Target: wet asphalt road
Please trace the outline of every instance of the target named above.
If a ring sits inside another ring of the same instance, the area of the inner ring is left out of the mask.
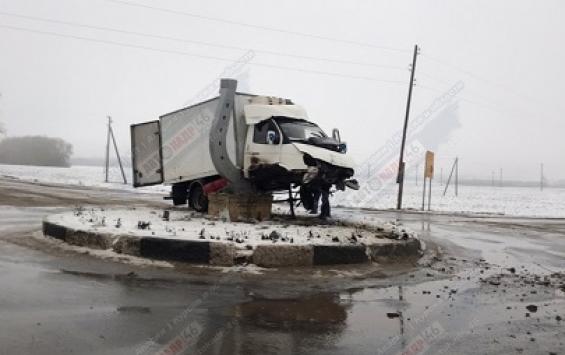
[[[160,205],[159,196],[140,196],[122,192],[98,191],[85,188],[41,186],[0,179],[0,354],[399,354],[565,354],[565,279],[561,273],[565,271],[565,221],[495,217],[478,217],[338,209],[335,216],[373,223],[398,219],[404,226],[418,232],[427,245],[426,255],[417,263],[394,263],[390,265],[271,270],[258,273],[180,265],[161,267],[134,264],[96,257],[83,252],[60,248],[56,243],[44,240],[38,233],[43,216],[81,204],[124,205]]]

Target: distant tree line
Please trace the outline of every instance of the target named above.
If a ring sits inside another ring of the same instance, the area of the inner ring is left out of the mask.
[[[25,136],[21,137],[8,137],[0,140],[0,164],[27,165],[47,166],[70,167],[70,160],[73,150],[72,145],[59,138],[54,138],[42,136]]]

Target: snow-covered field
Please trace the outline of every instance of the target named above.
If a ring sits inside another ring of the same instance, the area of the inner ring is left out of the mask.
[[[449,212],[480,213],[521,216],[546,217],[565,217],[565,189],[559,188],[548,188],[543,191],[535,188],[515,187],[459,186],[459,196],[455,198],[452,185],[444,198],[442,195],[444,187],[435,182],[432,186],[432,211]],[[104,176],[103,167],[83,166],[74,166],[70,168],[37,167],[29,166],[0,165],[0,175],[30,181],[100,187],[100,188],[123,189],[140,192],[153,192],[166,193],[170,189],[166,186],[157,186],[135,189],[131,185],[131,169],[125,169],[129,184],[125,186],[121,181],[121,176],[118,167],[111,168],[110,183],[104,183]],[[397,184],[390,184],[379,191],[375,200],[368,203],[359,203],[345,199],[344,193],[338,192],[332,199],[332,203],[353,207],[365,207],[381,209],[387,209],[394,208],[396,204]],[[422,184],[416,185],[412,182],[406,182],[405,187],[403,207],[420,210],[422,202]]]
[[[104,167],[94,166],[73,166],[68,168],[14,165],[4,165],[0,164],[0,177],[8,177],[28,181],[56,184],[63,184],[104,188],[113,189],[129,190],[148,193],[162,192],[169,192],[170,188],[162,185],[140,188],[133,188],[132,183],[132,173],[131,168],[124,168],[128,184],[124,184],[119,167],[111,167],[109,175],[109,182],[105,183]]]
[[[443,197],[444,186],[433,182],[432,187],[431,207],[432,211],[491,214],[517,216],[546,217],[565,217],[565,188],[547,188],[542,191],[536,188],[518,187],[465,186],[460,184],[457,198],[451,185]],[[347,199],[345,194],[336,194],[335,203],[342,205],[354,207],[363,207],[381,209],[395,209],[398,189],[396,184],[392,184],[379,191],[375,200],[368,203],[357,203]],[[417,186],[412,182],[406,182],[404,189],[403,208],[421,210],[422,204],[422,182]]]

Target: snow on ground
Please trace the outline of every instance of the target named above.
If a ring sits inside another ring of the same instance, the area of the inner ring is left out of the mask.
[[[450,186],[445,196],[443,196],[444,187],[437,183],[432,183],[432,190],[431,207],[432,211],[467,213],[478,213],[517,216],[546,217],[565,217],[565,188],[547,188],[542,191],[538,188],[522,187],[459,186],[458,197],[455,196],[453,186]],[[380,209],[390,209],[396,207],[398,188],[395,183],[382,188],[376,195],[374,200],[367,203],[358,203],[353,200],[348,200],[347,195],[357,192],[337,192],[332,199],[332,203],[350,207],[358,207]],[[421,210],[422,204],[422,182],[417,186],[412,182],[406,182],[404,189],[403,208]]]
[[[124,168],[128,184],[124,184],[119,167],[111,167],[109,175],[109,182],[105,183],[104,167],[92,166],[73,166],[68,168],[58,167],[27,166],[21,165],[4,165],[0,164],[0,177],[7,177],[27,181],[56,184],[60,184],[127,190],[131,190],[139,192],[154,193],[158,193],[169,192],[170,188],[162,185],[140,188],[133,188],[132,183],[132,173],[131,168]]]
[[[80,208],[70,212],[50,216],[46,219],[53,223],[60,224],[73,229],[93,231],[115,235],[129,235],[141,237],[156,237],[169,239],[214,241],[234,243],[242,249],[255,247],[260,244],[274,244],[272,243],[303,245],[337,245],[362,243],[366,245],[389,243],[387,236],[396,239],[408,234],[399,229],[393,224],[388,224],[370,229],[360,226],[347,226],[303,223],[297,224],[288,224],[282,221],[269,221],[254,223],[228,222],[187,211],[169,211],[169,220],[165,222],[162,210],[141,208],[119,209],[86,209]],[[312,223],[318,223],[316,219],[312,219]]]
[[[480,213],[519,216],[548,217],[565,217],[565,188],[546,188],[543,192],[536,188],[516,187],[459,186],[459,197],[454,196],[453,186],[450,186],[446,196],[442,196],[444,187],[434,182],[432,186],[432,210],[444,212]],[[131,184],[131,169],[126,167],[125,171],[129,184],[125,185],[121,182],[120,170],[116,167],[111,168],[110,183],[104,183],[104,167],[86,166],[75,166],[68,168],[4,165],[0,165],[0,175],[28,181],[86,186],[154,193],[168,193],[170,188],[162,185],[134,189]],[[396,207],[397,184],[389,184],[377,192],[374,199],[368,203],[358,203],[353,200],[347,200],[347,195],[364,193],[351,191],[347,193],[337,192],[332,198],[332,205],[340,204],[349,207],[362,207],[380,209],[388,209]],[[422,182],[417,187],[413,181],[405,182],[404,202],[403,207],[413,209],[420,210],[422,201]]]

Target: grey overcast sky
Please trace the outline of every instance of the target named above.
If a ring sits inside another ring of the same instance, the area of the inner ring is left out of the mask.
[[[0,116],[10,135],[45,135],[62,137],[74,145],[75,157],[99,157],[103,155],[105,140],[105,116],[112,115],[121,151],[129,154],[129,124],[156,119],[159,115],[181,107],[249,49],[255,50],[255,55],[245,70],[249,90],[254,93],[287,97],[306,107],[311,118],[327,131],[337,126],[357,161],[361,162],[401,128],[405,107],[412,47],[417,43],[421,48],[416,74],[412,113],[416,115],[430,105],[434,98],[460,80],[465,86],[459,96],[457,112],[458,127],[435,150],[442,167],[455,156],[460,156],[465,175],[488,178],[493,170],[503,167],[507,178],[536,179],[539,173],[539,164],[544,161],[549,179],[565,177],[565,125],[564,121],[565,49],[562,44],[565,33],[565,1],[322,1],[286,1],[76,0],[0,0]],[[210,43],[215,46],[169,40],[163,36]],[[121,32],[89,28],[83,25],[110,28]],[[151,36],[128,34],[122,31],[140,32]],[[334,61],[308,59],[303,57],[326,58]],[[271,52],[290,54],[295,57],[276,55]],[[84,27],[60,23],[71,22]]]

